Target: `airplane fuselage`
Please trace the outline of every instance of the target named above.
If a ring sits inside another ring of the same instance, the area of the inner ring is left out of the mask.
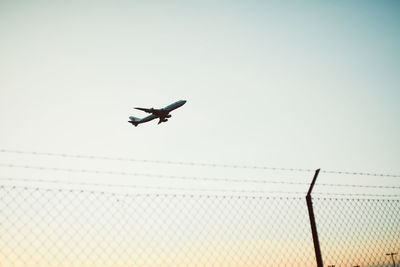
[[[143,108],[134,108],[140,110],[152,114],[148,116],[140,119],[138,118],[133,117],[133,116],[129,117],[130,121],[127,121],[136,127],[139,124],[147,122],[157,118],[159,118],[159,124],[163,122],[166,122],[171,116],[169,113],[174,110],[182,106],[186,103],[186,100],[179,100],[163,108],[159,109],[149,108],[151,109]]]

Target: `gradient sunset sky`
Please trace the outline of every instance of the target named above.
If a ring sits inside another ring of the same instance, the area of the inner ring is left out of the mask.
[[[0,115],[2,147],[13,149],[132,156],[155,159],[189,160],[282,166],[399,173],[400,100],[399,3],[395,1],[306,1],[96,1],[0,1],[0,70]],[[180,99],[186,99],[188,104],[173,113],[170,122],[158,126],[153,122],[135,128],[126,122],[129,115],[142,116],[146,115],[132,107],[162,107]]]

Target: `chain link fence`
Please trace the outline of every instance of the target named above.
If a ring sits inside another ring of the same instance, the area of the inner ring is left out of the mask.
[[[2,185],[0,189],[0,266],[189,266],[316,266],[314,250],[305,196],[293,196],[194,194],[124,193],[71,189],[60,189]],[[386,253],[398,252],[400,243],[400,201],[396,199],[372,199],[322,198],[313,198],[314,207],[324,266],[392,266],[392,260]]]
[[[318,198],[313,201],[316,220],[318,225],[318,231],[324,265],[345,266],[393,266],[392,258],[385,254],[399,251],[400,247],[400,200],[396,199],[365,199],[325,198]]]

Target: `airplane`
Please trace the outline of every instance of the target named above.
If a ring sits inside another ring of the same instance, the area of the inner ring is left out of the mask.
[[[174,110],[182,106],[186,103],[186,100],[179,100],[163,108],[159,109],[149,108],[151,109],[145,108],[136,107],[134,108],[152,114],[148,116],[141,119],[136,117],[132,116],[129,117],[130,120],[128,122],[135,126],[135,127],[142,123],[144,123],[152,120],[158,118],[159,120],[158,124],[168,121],[168,120],[171,116],[169,113]]]

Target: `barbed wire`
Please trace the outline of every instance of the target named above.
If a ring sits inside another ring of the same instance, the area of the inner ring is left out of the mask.
[[[124,161],[133,162],[148,163],[157,164],[180,165],[186,166],[207,167],[232,168],[237,169],[254,169],[265,170],[280,171],[303,172],[312,172],[316,170],[305,168],[298,168],[276,167],[253,165],[230,164],[218,163],[197,162],[183,161],[157,160],[143,159],[139,159],[123,157],[100,156],[76,154],[56,153],[47,152],[27,151],[20,150],[0,149],[0,153],[11,153],[18,154],[37,155],[68,158],[87,159],[109,160],[116,161]],[[366,172],[337,171],[335,170],[323,170],[320,172],[324,173],[344,175],[373,176],[378,177],[385,177],[400,178],[400,175],[396,174],[389,174]]]
[[[230,195],[224,194],[199,194],[179,193],[154,193],[156,192],[149,193],[125,192],[125,193],[100,190],[77,189],[67,188],[51,188],[40,186],[29,186],[7,185],[0,185],[0,188],[5,189],[14,189],[16,188],[28,190],[41,190],[59,192],[66,192],[89,193],[98,193],[105,194],[113,196],[164,196],[169,197],[173,196],[192,197],[219,197],[226,198],[224,197],[233,198],[262,198],[271,199],[275,198],[284,199],[302,199],[303,197],[288,196],[291,195],[298,195],[305,194],[305,192],[276,191],[265,191],[263,193],[278,194],[274,196],[266,195],[255,195],[253,194],[249,195],[245,193],[253,193],[253,191],[240,190],[226,191],[220,191],[227,193],[243,193],[241,194]],[[212,192],[207,190],[206,190],[203,192]]]
[[[316,192],[311,195],[337,196],[344,196],[348,198],[355,197],[381,197],[396,198],[400,198],[400,194],[378,194],[360,193],[339,193],[321,192]]]
[[[43,152],[13,150],[0,149],[0,153],[11,153],[22,154],[37,155],[57,157],[84,159],[94,159],[103,160],[120,161],[124,161],[144,163],[160,164],[177,165],[191,166],[202,167],[212,167],[246,169],[255,169],[270,170],[283,171],[311,172],[315,171],[311,169],[297,168],[277,167],[250,165],[233,164],[217,163],[201,162],[181,161],[159,160],[140,159],[121,157],[99,156],[90,155],[74,154]]]
[[[366,176],[383,177],[400,178],[400,175],[394,174],[386,174],[378,173],[360,172],[355,172],[343,171],[325,170],[320,171],[323,173],[335,174],[344,175],[349,175]]]
[[[100,160],[123,161],[145,163],[161,164],[176,165],[193,166],[200,167],[216,167],[227,168],[250,169],[259,169],[268,170],[287,171],[310,172],[315,171],[311,169],[297,168],[273,167],[266,166],[248,165],[233,164],[215,163],[200,162],[180,161],[160,160],[140,159],[121,157],[99,156],[90,155],[74,154],[56,153],[44,152],[28,151],[16,150],[0,149],[0,153],[12,153],[19,154],[38,155],[56,157],[84,159],[96,159]]]
[[[201,188],[179,187],[153,186],[138,185],[126,184],[121,184],[99,183],[77,182],[58,180],[37,179],[19,178],[0,178],[0,181],[21,182],[27,182],[44,183],[64,185],[83,186],[105,187],[118,188],[148,189],[155,190],[168,190],[177,191],[210,192],[238,193],[249,194],[304,194],[307,192],[296,191],[262,190],[246,190],[224,189],[205,189]]]
[[[309,183],[303,182],[278,181],[274,180],[268,180],[248,179],[240,178],[240,179],[208,177],[185,176],[169,175],[156,174],[148,173],[128,172],[110,171],[96,170],[82,169],[62,168],[52,167],[36,166],[26,165],[18,165],[12,164],[0,163],[0,167],[17,168],[29,169],[33,169],[41,171],[59,171],[75,173],[82,173],[99,174],[112,175],[133,176],[137,176],[157,178],[167,179],[184,180],[205,181],[224,182],[247,183],[269,184],[288,185],[309,185]],[[400,189],[400,186],[393,186],[371,185],[349,184],[318,183],[317,182],[316,186],[329,187],[341,187],[364,188],[387,189]],[[40,182],[40,180],[31,180],[36,181]]]
[[[366,188],[383,189],[400,189],[400,186],[391,186],[373,185],[369,185],[351,184],[341,184],[323,183],[317,183],[315,184],[316,188],[318,186],[337,187],[345,187],[362,188]]]
[[[133,192],[126,193],[103,191],[95,190],[63,188],[50,188],[39,186],[29,186],[7,185],[0,185],[0,188],[22,188],[22,189],[54,191],[67,192],[94,193],[99,193],[117,196],[127,196],[131,195],[140,196],[186,196],[225,197],[251,198],[254,197],[279,198],[292,198],[296,199],[301,197],[280,196],[254,195],[254,193],[261,193],[285,195],[303,195],[307,192],[276,191],[248,190],[232,190],[204,189],[206,190],[198,189],[190,189],[206,192],[235,193],[242,193],[239,195],[228,195],[220,194],[216,195],[204,194],[190,194],[187,192],[192,190],[185,188],[160,187],[134,186],[132,187],[147,189],[163,189],[181,191],[185,191],[188,193],[131,193]],[[344,197],[349,200],[356,199],[353,197],[360,197],[364,200],[368,197],[391,198],[400,198],[400,194],[371,194],[363,193],[359,194],[353,193],[329,193],[327,192],[323,193],[319,192],[312,195],[337,196]],[[125,185],[114,185],[117,187],[121,187]],[[313,197],[316,199],[320,199],[320,197]],[[101,186],[103,184],[97,184]]]
[[[236,198],[261,198],[272,199],[276,198],[281,199],[303,199],[306,192],[275,191],[231,190],[198,190],[204,193],[196,194],[190,193],[186,188],[150,187],[143,187],[143,189],[155,189],[160,188],[169,190],[186,191],[186,193],[169,193],[149,192],[145,193],[131,192],[116,192],[101,190],[96,190],[65,188],[51,188],[40,186],[4,185],[0,185],[0,188],[5,189],[13,189],[18,188],[26,190],[41,190],[59,192],[93,193],[97,193],[115,196],[155,196],[174,197],[178,196],[183,197],[204,197],[211,198],[209,197]],[[338,193],[312,193],[315,195],[331,196],[331,197],[312,197],[315,199],[326,199],[337,200],[340,198],[331,198],[333,196],[344,197],[339,199],[350,200],[376,200],[366,197],[375,197],[394,200],[400,197],[400,195],[394,194],[387,195],[383,194],[370,194]],[[213,193],[217,192],[224,193],[236,193],[234,194],[205,194],[206,192]],[[257,195],[253,194],[257,192]],[[400,201],[400,199],[396,200]]]
[[[224,182],[247,183],[272,184],[302,185],[307,185],[307,183],[295,182],[286,182],[270,181],[266,180],[244,179],[218,178],[206,177],[184,176],[171,175],[155,174],[147,173],[131,172],[109,171],[83,169],[60,168],[56,167],[37,166],[8,164],[0,163],[0,167],[16,168],[33,169],[43,171],[59,171],[75,173],[81,173],[100,174],[111,175],[132,176],[136,176],[167,179],[184,180],[205,181]]]

